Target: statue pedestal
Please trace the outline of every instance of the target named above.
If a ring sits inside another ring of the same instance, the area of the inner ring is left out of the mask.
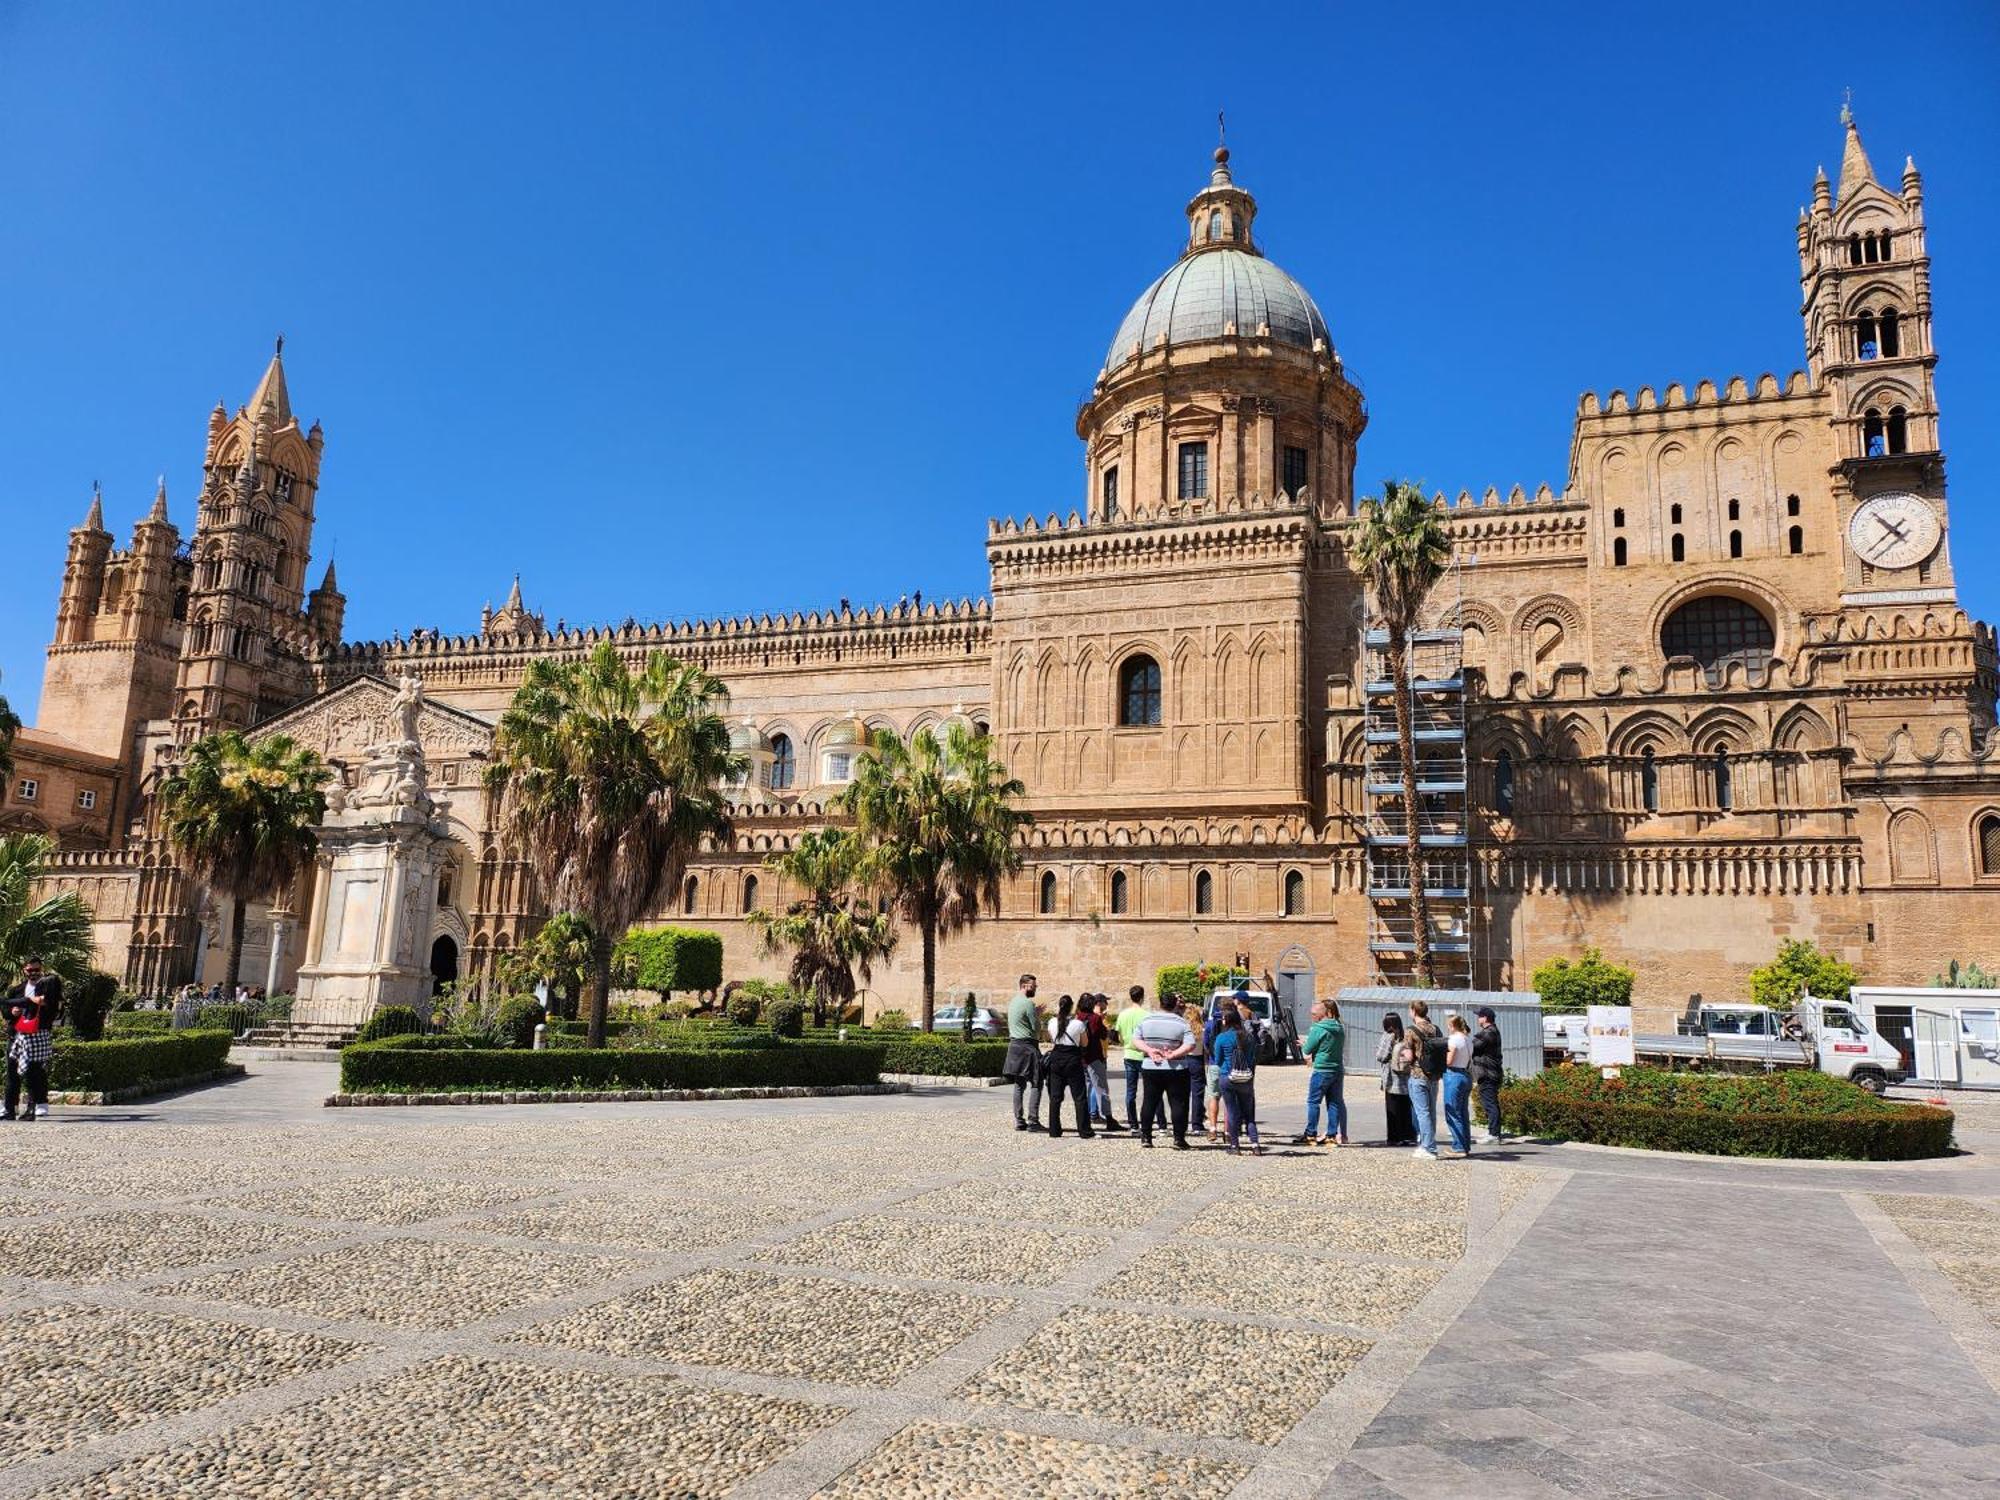
[[[359,1026],[384,1005],[407,1005],[427,1015],[432,992],[428,945],[435,914],[440,872],[448,859],[447,836],[426,789],[421,750],[406,740],[370,747],[361,789],[350,795],[337,788],[319,834],[318,873],[305,957],[292,1016],[294,1024]]]

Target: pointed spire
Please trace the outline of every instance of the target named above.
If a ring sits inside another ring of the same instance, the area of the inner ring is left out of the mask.
[[[1847,132],[1840,172],[1837,195],[1838,201],[1847,202],[1854,191],[1876,180],[1864,148],[1850,106],[1844,103],[1842,111],[1842,122]]]
[[[521,588],[520,576],[517,572],[514,576],[511,589],[503,608],[508,611],[516,613],[523,611],[524,607]]]
[[[169,519],[167,504],[167,492],[163,473],[158,478],[156,494],[151,508],[146,519],[150,523],[167,523]]]
[[[251,397],[248,406],[254,417],[268,401],[275,411],[277,425],[282,426],[292,420],[292,413],[282,360],[283,335],[279,335],[268,367]]]
[[[315,592],[329,594],[338,592],[334,559],[330,555],[320,587]]]
[[[94,481],[90,506],[81,530],[102,533],[106,532],[103,519],[101,492],[98,483]]]

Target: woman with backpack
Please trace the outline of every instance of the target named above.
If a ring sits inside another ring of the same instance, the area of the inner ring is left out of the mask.
[[[1248,1020],[1249,1012],[1247,1004],[1224,1007],[1213,1053],[1227,1121],[1227,1151],[1238,1155],[1240,1134],[1247,1132],[1254,1154],[1263,1155],[1256,1119],[1255,1078],[1258,1044]]]
[[[1429,1018],[1427,1001],[1419,999],[1409,1003],[1410,1019],[1405,1035],[1404,1047],[1409,1057],[1408,1092],[1415,1125],[1417,1143],[1412,1155],[1418,1159],[1436,1161],[1436,1112],[1439,1084],[1445,1071],[1446,1045],[1442,1032]]]
[[[1058,1013],[1048,1022],[1047,1033],[1052,1045],[1044,1060],[1049,1111],[1048,1135],[1055,1139],[1063,1134],[1061,1119],[1063,1098],[1066,1091],[1072,1101],[1076,1134],[1085,1139],[1093,1138],[1094,1132],[1086,1099],[1086,1074],[1083,1052],[1088,1036],[1086,1025],[1076,1016],[1073,998],[1065,994],[1060,999]]]
[[[1404,1048],[1404,1027],[1400,1017],[1392,1011],[1384,1016],[1376,1057],[1379,1068],[1386,1120],[1386,1144],[1393,1146],[1415,1145],[1416,1137],[1408,1090],[1409,1065],[1407,1052]]]

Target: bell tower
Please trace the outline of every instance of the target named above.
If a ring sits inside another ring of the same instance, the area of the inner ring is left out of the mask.
[[[1844,146],[1837,186],[1820,170],[1815,179],[1811,209],[1800,214],[1798,244],[1809,374],[1831,397],[1830,421],[1834,430],[1832,487],[1844,533],[1843,603],[1856,606],[1944,603],[1955,600],[1946,531],[1945,477],[1934,376],[1936,361],[1921,176],[1909,158],[1896,193],[1877,180],[1850,108],[1843,108]]]
[[[323,440],[318,423],[303,433],[289,403],[280,339],[266,371],[247,403],[229,418],[220,402],[211,415],[192,556],[193,580],[178,674],[174,715],[176,736],[185,739],[224,728],[246,728],[309,694],[304,658],[316,648],[334,610],[324,589],[316,618],[307,617],[305,585]]]

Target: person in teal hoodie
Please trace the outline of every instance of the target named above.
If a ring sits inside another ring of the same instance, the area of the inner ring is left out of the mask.
[[[1312,1025],[1301,1046],[1305,1059],[1311,1064],[1304,1133],[1294,1138],[1294,1144],[1328,1144],[1328,1134],[1316,1134],[1323,1101],[1326,1112],[1326,1124],[1336,1145],[1347,1146],[1347,1114],[1344,1098],[1344,1029],[1335,1000],[1318,998],[1311,1008]]]

